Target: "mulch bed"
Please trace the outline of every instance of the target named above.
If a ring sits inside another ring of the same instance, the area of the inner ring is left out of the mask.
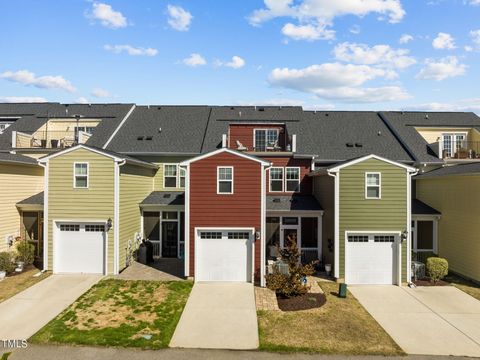
[[[35,268],[35,266],[30,264],[31,265],[25,265],[22,272],[16,272],[15,270],[7,274],[6,278],[17,276],[22,274],[26,272]]]
[[[307,293],[307,294],[300,296],[289,298],[284,298],[277,295],[277,300],[280,310],[285,311],[294,311],[305,310],[322,307],[326,302],[326,298],[324,294],[316,293]]]
[[[439,280],[436,284],[432,282],[429,278],[423,278],[425,279],[420,279],[412,282],[417,286],[448,286],[452,284],[443,280]]]

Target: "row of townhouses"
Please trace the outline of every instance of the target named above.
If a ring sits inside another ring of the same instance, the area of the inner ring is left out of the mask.
[[[156,258],[176,258],[184,263],[184,275],[199,281],[243,281],[264,285],[268,266],[288,240],[296,239],[303,262],[320,260],[321,266],[331,267],[333,277],[349,284],[404,284],[411,281],[411,261],[421,261],[433,254],[448,258],[451,271],[480,282],[480,118],[473,113],[447,112],[397,112],[307,111],[299,107],[187,106],[137,106],[133,104],[44,104],[0,104],[0,251],[9,250],[16,239],[25,239],[35,245],[37,264],[56,273],[93,273],[118,274],[130,263],[132,252],[141,240],[150,239]]]

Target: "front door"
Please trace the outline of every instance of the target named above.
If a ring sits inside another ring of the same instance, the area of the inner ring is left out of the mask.
[[[162,224],[162,257],[177,257],[178,232],[178,222],[171,222],[164,221]]]

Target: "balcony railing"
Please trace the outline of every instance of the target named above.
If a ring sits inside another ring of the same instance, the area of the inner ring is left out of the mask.
[[[476,159],[480,160],[480,142],[476,141],[461,140],[453,143],[449,141],[448,142],[442,141],[439,142],[439,152],[440,158],[445,159]]]
[[[91,136],[91,134],[81,131],[77,132],[70,130],[66,130],[64,131],[38,131],[32,134],[29,134],[17,131],[12,131],[12,145],[16,148],[29,148],[52,149],[61,149],[70,147],[76,144],[84,144]]]

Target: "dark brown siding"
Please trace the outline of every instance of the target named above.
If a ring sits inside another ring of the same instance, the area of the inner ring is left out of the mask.
[[[237,145],[236,140],[240,141],[244,146],[248,148],[248,151],[254,151],[254,129],[280,129],[279,136],[279,146],[284,148],[286,136],[288,135],[284,130],[284,126],[280,125],[265,124],[229,124],[229,140],[228,144],[229,148],[233,149],[237,149]]]
[[[310,172],[311,166],[311,160],[307,159],[295,159],[291,157],[279,158],[281,157],[264,157],[263,159],[272,163],[272,167],[300,167],[300,194],[312,194],[312,181],[311,177],[306,176]],[[283,195],[290,194],[292,193],[280,193],[276,192],[272,193],[269,192],[269,171],[267,171],[267,180],[266,184],[267,188],[267,194],[272,194]]]
[[[228,153],[221,153],[192,163],[190,167],[190,257],[190,276],[194,276],[195,235],[194,231],[195,227],[251,227],[260,232],[261,222],[261,175],[262,167],[259,162]],[[234,194],[217,195],[217,166],[233,166]],[[255,274],[258,279],[260,268],[260,241],[255,243],[254,261],[255,265]]]

